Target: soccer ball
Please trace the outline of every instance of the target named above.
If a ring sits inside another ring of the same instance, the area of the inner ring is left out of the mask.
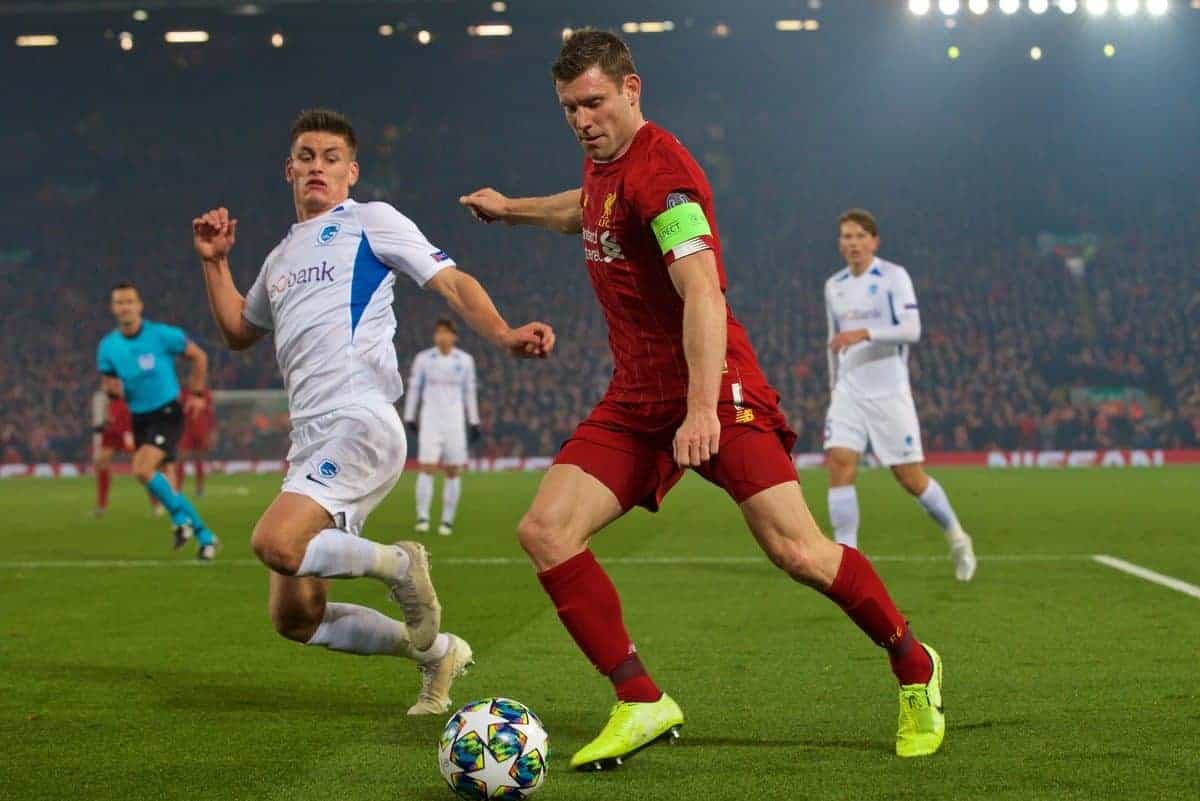
[[[525,705],[507,698],[488,698],[468,704],[455,713],[447,723],[439,741],[439,764],[442,775],[452,790],[461,798],[476,801],[495,799],[514,801],[528,797],[540,787],[545,779],[549,754],[548,735],[537,716]]]

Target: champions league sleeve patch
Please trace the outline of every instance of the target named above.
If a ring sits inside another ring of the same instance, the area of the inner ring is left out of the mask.
[[[669,209],[691,202],[691,198],[686,194],[682,192],[673,192],[667,195],[665,205],[667,209]]]

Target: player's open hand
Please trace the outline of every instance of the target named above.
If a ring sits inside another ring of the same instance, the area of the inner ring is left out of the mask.
[[[720,441],[721,426],[716,410],[701,411],[690,410],[676,433],[673,443],[673,452],[676,463],[682,467],[698,467],[717,455]]]
[[[531,322],[510,331],[505,335],[502,345],[514,356],[518,358],[547,358],[555,346],[556,336],[551,326],[540,322]]]
[[[508,197],[489,187],[479,189],[467,195],[461,196],[459,200],[460,204],[468,208],[474,217],[482,222],[489,223],[506,218],[506,208],[509,201]]]
[[[834,336],[830,342],[829,346],[833,353],[838,354],[846,350],[853,345],[869,339],[869,335],[866,329],[856,329],[840,332]]]
[[[184,402],[185,414],[190,417],[194,416],[197,417],[204,414],[207,408],[207,404],[203,396],[192,392],[187,392]]]
[[[220,207],[209,211],[194,220],[192,224],[194,244],[197,254],[205,261],[218,261],[227,257],[235,241],[236,236],[237,220],[230,217],[228,209]]]

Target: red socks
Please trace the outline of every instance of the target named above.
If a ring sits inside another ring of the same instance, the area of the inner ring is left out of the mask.
[[[879,646],[887,649],[894,673],[901,684],[920,684],[928,682],[932,675],[932,664],[928,654],[912,634],[907,623],[895,606],[881,580],[869,561],[856,549],[843,546],[843,555],[837,575],[825,594],[842,608],[845,613]]]
[[[203,494],[205,476],[203,459],[195,459],[194,462],[196,490],[196,494]],[[181,479],[180,483],[182,484],[182,466],[181,469]]]
[[[107,509],[109,493],[111,482],[111,472],[109,468],[96,469],[97,491],[97,508],[102,510]]]
[[[579,647],[597,669],[613,682],[617,696],[621,701],[650,702],[658,701],[662,694],[642,665],[623,623],[619,597],[613,584],[590,550],[586,550],[565,562],[539,574],[538,578],[555,605],[560,619]]]

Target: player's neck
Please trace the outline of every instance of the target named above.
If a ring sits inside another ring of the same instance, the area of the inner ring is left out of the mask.
[[[303,223],[326,214],[344,202],[347,198],[342,199],[319,209],[307,209],[299,203],[295,204],[296,214],[298,223]]]
[[[118,323],[118,329],[125,337],[134,337],[139,333],[142,326],[142,320],[140,319],[131,323]]]
[[[871,261],[867,262],[861,266],[850,264],[849,267],[851,274],[855,277],[860,276],[868,270],[874,262],[874,258]]]
[[[453,350],[453,346],[448,347],[444,348],[437,346],[438,351],[442,356],[449,355]]]

